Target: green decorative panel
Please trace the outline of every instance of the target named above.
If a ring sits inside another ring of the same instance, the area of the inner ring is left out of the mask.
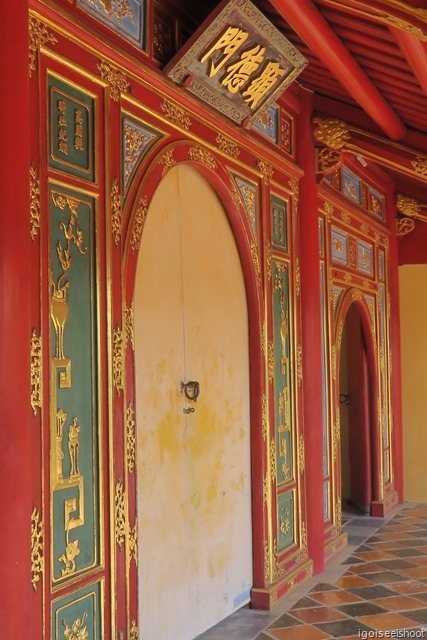
[[[278,551],[281,552],[295,543],[295,523],[294,500],[294,492],[291,491],[278,496],[277,506],[278,510],[277,516],[278,526]]]
[[[292,481],[294,475],[293,452],[292,407],[292,396],[290,350],[290,325],[289,292],[289,270],[287,262],[273,260],[273,289],[272,294],[274,338],[274,378],[275,400],[276,447],[277,455],[277,478],[278,484]]]
[[[51,184],[49,192],[50,214],[50,260],[49,271],[51,275],[50,302],[50,457],[52,528],[51,538],[52,582],[56,583],[72,578],[100,564],[100,513],[99,422],[98,337],[95,199],[85,194]]]
[[[52,603],[52,640],[102,640],[103,634],[103,613],[102,609],[103,595],[103,584],[99,582],[57,600]]]
[[[95,178],[94,157],[94,150],[96,146],[94,139],[94,98],[80,89],[53,76],[49,76],[48,81],[49,107],[49,166],[64,172],[93,182]]]
[[[287,209],[287,205],[285,201],[272,195],[270,204],[271,214],[271,234],[272,246],[277,249],[288,252],[288,232]]]

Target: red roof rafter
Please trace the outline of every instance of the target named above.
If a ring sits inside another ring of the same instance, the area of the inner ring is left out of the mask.
[[[397,140],[401,139],[405,136],[406,130],[404,125],[391,107],[358,64],[330,26],[324,19],[311,0],[271,0],[271,4],[279,11],[281,15],[299,35],[353,98],[390,138]]]
[[[408,63],[424,92],[427,94],[427,44],[416,38],[414,36],[394,27],[390,27],[390,31],[393,35],[402,52],[405,56]]]

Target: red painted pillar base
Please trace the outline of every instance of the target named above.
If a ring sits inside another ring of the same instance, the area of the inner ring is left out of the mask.
[[[306,578],[311,576],[313,572],[312,561],[308,560],[301,564],[295,569],[287,573],[284,577],[269,585],[263,588],[253,588],[251,591],[251,608],[262,610],[270,610],[294,588],[304,581]]]
[[[397,506],[399,502],[398,494],[393,488],[384,499],[380,501],[373,501],[371,505],[371,516],[376,517],[383,517],[389,513]]]

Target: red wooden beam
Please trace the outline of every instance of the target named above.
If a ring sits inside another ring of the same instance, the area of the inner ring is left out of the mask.
[[[276,8],[287,22],[298,34],[354,99],[379,126],[386,135],[393,139],[398,140],[404,138],[406,131],[405,127],[397,115],[370,80],[335,33],[316,8],[311,0],[271,0],[272,5]]]
[[[413,72],[424,92],[427,94],[427,44],[416,38],[412,35],[400,29],[391,26],[389,29],[395,39],[406,59]]]

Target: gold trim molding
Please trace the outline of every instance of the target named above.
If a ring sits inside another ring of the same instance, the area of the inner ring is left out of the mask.
[[[29,75],[32,76],[32,72],[36,69],[36,57],[40,50],[40,48],[50,42],[53,44],[57,43],[57,39],[53,34],[49,32],[46,26],[40,21],[30,16],[29,21]]]
[[[139,630],[135,620],[133,619],[131,624],[129,640],[138,640],[139,636]]]
[[[164,176],[169,169],[176,165],[176,162],[173,156],[174,151],[173,150],[167,150],[161,157],[159,161],[159,163],[163,165],[162,176]]]
[[[43,573],[44,569],[44,551],[43,528],[43,524],[38,509],[34,506],[31,518],[31,582],[34,589],[36,591],[40,577]]]
[[[115,244],[117,247],[120,242],[122,231],[122,216],[121,197],[119,191],[118,181],[117,178],[114,178],[112,183],[110,201],[111,218],[112,232]]]
[[[37,175],[34,165],[30,166],[30,224],[31,226],[30,235],[33,241],[38,232],[40,228],[40,220],[41,216],[40,211],[40,181]]]
[[[262,283],[261,278],[261,274],[260,265],[257,247],[254,241],[251,241],[250,245],[250,249],[255,275],[256,281],[258,286],[261,287]]]
[[[122,94],[127,94],[129,91],[130,85],[124,73],[115,67],[105,61],[101,61],[96,65],[99,71],[102,79],[109,85],[110,96],[113,101],[118,102]]]
[[[137,568],[138,565],[138,525],[136,521],[134,526],[129,532],[129,563],[133,559]]]
[[[130,342],[133,352],[135,348],[134,331],[134,308],[133,303],[129,308],[125,306],[124,311],[124,326],[125,330],[126,344]]]
[[[183,129],[187,131],[191,128],[192,122],[186,111],[177,105],[165,99],[161,104],[160,107],[166,119]]]
[[[33,330],[31,341],[31,404],[34,415],[36,415],[38,408],[42,409],[42,374],[41,370],[42,366],[42,343],[41,336],[37,336],[36,332]]]
[[[262,178],[267,186],[269,185],[272,179],[274,172],[272,165],[265,161],[261,160],[258,161],[258,166],[261,173]]]

